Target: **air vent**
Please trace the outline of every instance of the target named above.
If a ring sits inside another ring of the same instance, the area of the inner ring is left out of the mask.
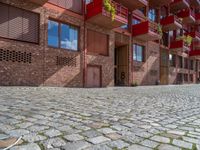
[[[23,52],[17,51],[13,51],[0,49],[0,61],[9,61],[21,63],[31,63],[32,61],[32,54],[30,53]]]
[[[57,56],[56,63],[56,65],[61,66],[67,66],[72,67],[76,67],[76,58],[74,57],[61,57]]]

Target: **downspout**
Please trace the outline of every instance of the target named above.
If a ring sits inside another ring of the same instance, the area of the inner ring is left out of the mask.
[[[85,0],[82,0],[83,4],[83,8],[84,22],[84,31],[83,35],[84,33],[83,40],[83,55],[82,53],[83,61],[83,88],[86,87],[86,42],[85,44],[86,40],[86,21],[85,23],[86,17],[86,5]]]

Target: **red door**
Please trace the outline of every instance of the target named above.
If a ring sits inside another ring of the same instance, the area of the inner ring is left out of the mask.
[[[99,66],[88,66],[87,69],[87,87],[101,87],[101,67]]]

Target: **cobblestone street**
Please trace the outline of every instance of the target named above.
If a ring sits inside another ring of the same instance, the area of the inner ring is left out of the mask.
[[[183,86],[156,86],[128,88],[124,87],[120,88],[84,89],[55,88],[41,87],[37,88],[19,87],[0,87],[0,140],[4,140],[13,137],[17,139],[22,136],[22,143],[11,148],[11,150],[102,150],[190,150],[200,150],[200,85],[185,85]]]

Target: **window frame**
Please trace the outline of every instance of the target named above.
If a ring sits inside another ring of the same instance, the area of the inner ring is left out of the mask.
[[[145,62],[145,46],[141,45],[135,43],[135,45],[134,43],[132,49],[133,47],[133,53],[132,60],[138,62],[142,63]],[[139,45],[142,49],[142,59],[140,62],[137,58],[137,51],[136,48],[137,50],[136,46],[137,48]],[[134,55],[136,57],[136,58],[137,59],[134,59]],[[134,54],[136,53],[136,56]]]
[[[72,23],[68,23],[52,18],[48,18],[48,22],[51,21],[57,22],[58,24],[58,47],[53,47],[55,46],[48,45],[48,36],[49,38],[48,33],[48,25],[47,28],[47,46],[50,48],[52,48],[66,50],[72,52],[80,52],[80,27],[76,25],[70,24]],[[77,50],[62,48],[61,47],[61,24],[72,26],[77,28],[78,33],[78,37],[77,40],[78,40],[77,45]]]

